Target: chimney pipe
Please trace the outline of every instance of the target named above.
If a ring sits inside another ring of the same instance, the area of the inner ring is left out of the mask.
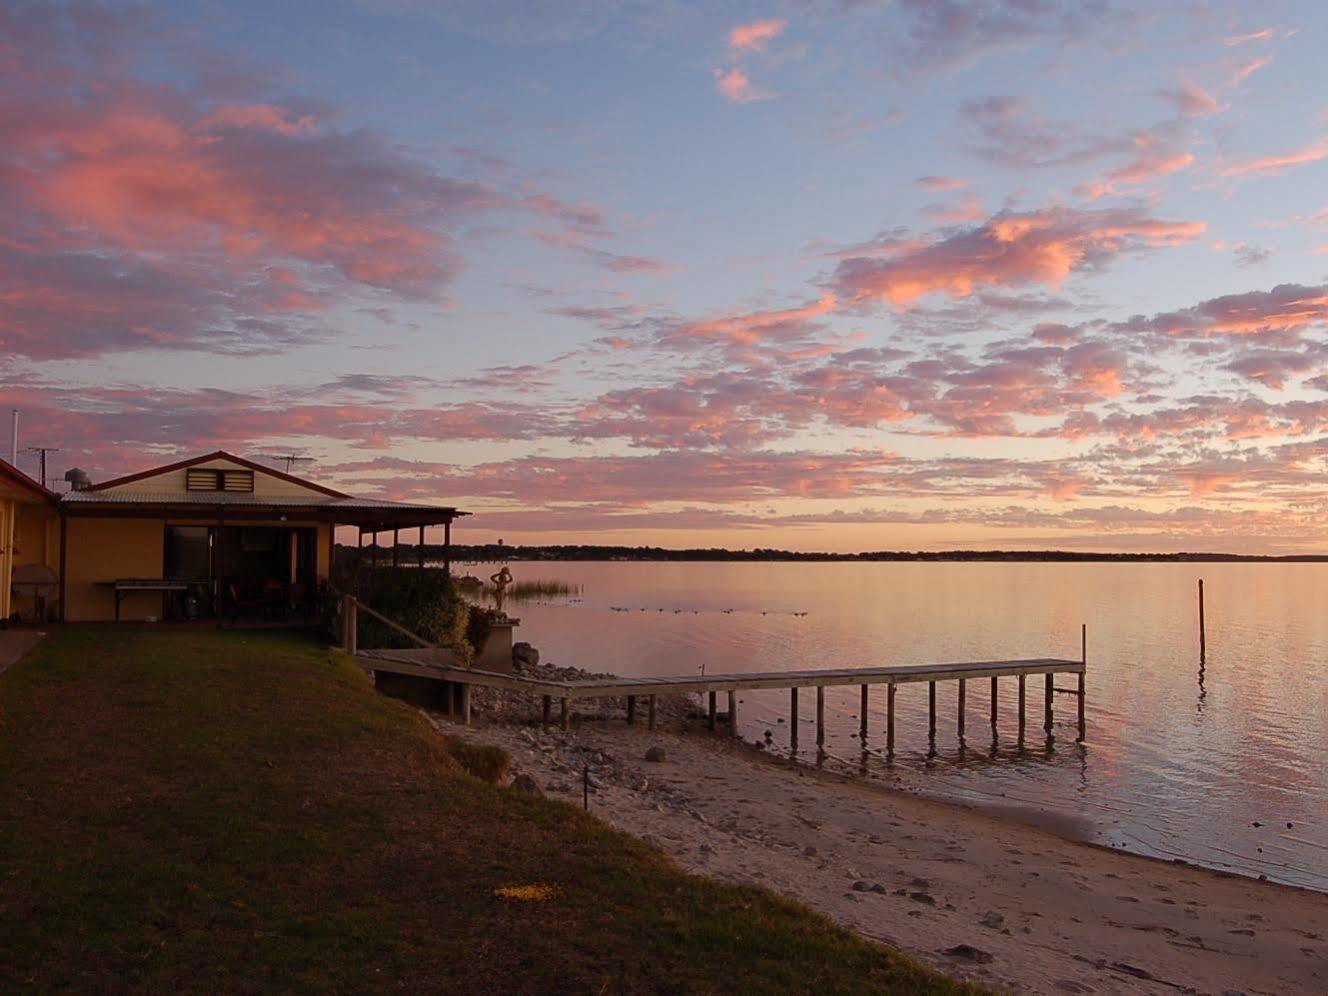
[[[17,467],[20,411],[16,408],[12,410],[12,427],[11,450],[10,464]]]

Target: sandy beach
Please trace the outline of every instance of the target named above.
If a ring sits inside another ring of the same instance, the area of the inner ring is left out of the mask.
[[[532,776],[548,796],[582,804],[584,764],[590,766],[590,808],[601,818],[665,851],[687,870],[729,882],[758,884],[799,900],[868,937],[896,947],[948,972],[995,989],[1040,992],[1320,993],[1328,989],[1328,896],[1114,851],[1068,838],[1044,827],[896,791],[878,782],[788,764],[745,745],[675,723],[653,732],[617,721],[586,720],[569,732],[484,720],[467,730],[435,715],[434,721],[448,733],[507,749],[517,772]],[[664,748],[662,763],[644,759],[650,747]]]

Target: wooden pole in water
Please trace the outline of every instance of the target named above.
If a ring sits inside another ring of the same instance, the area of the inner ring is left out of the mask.
[[[818,685],[816,689],[817,696],[816,705],[817,741],[818,748],[823,746],[825,741],[824,707],[825,697],[825,691],[824,686]]]
[[[656,728],[656,708],[657,704],[655,694],[648,696],[648,729],[653,730]]]
[[[547,730],[550,724],[551,702],[551,695],[543,695],[542,727]]]
[[[866,683],[861,686],[860,699],[860,740],[865,751],[867,741],[868,729],[869,687]]]
[[[636,696],[630,694],[627,698],[627,723],[630,725],[635,723],[635,716]]]
[[[709,692],[708,701],[708,729],[713,732],[716,727],[717,703],[717,692],[713,690]]]
[[[991,724],[994,730],[997,726],[998,720],[998,680],[995,676],[990,679],[991,690],[990,695],[990,706]]]
[[[1045,676],[1044,688],[1045,692],[1044,711],[1044,729],[1049,732],[1053,729],[1053,709],[1054,687],[1052,673]]]
[[[895,754],[895,684],[892,680],[886,687],[886,754]]]
[[[1020,743],[1024,742],[1026,722],[1026,675],[1022,673],[1018,675],[1018,721],[1019,739]]]
[[[793,686],[790,690],[790,716],[791,714],[790,739],[791,749],[796,752],[798,744],[798,688]]]
[[[563,730],[569,729],[570,724],[569,701],[565,696],[561,701],[560,725]]]
[[[734,690],[729,690],[728,697],[730,735],[735,738],[739,736],[738,727],[738,707],[737,692]]]
[[[966,680],[962,678],[958,680],[958,717],[957,726],[958,734],[961,739],[964,737],[965,730],[966,694]]]
[[[934,740],[936,732],[936,682],[932,680],[929,684],[929,737]]]
[[[1206,636],[1205,613],[1204,582],[1202,578],[1198,580],[1198,607],[1200,647],[1201,661],[1206,660]]]
[[[1078,738],[1081,742],[1085,740],[1086,736],[1086,673],[1081,672],[1078,677]],[[1086,624],[1081,625],[1081,663],[1086,667]]]

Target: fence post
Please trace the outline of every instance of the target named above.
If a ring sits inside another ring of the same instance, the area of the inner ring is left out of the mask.
[[[357,637],[358,623],[357,601],[352,595],[344,595],[343,600],[343,628],[344,650],[349,656],[356,656],[358,649]]]

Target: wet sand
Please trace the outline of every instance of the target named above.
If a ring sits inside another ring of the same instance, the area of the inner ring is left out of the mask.
[[[1321,993],[1328,990],[1328,899],[1325,895],[1114,851],[1065,836],[1064,830],[895,791],[880,783],[789,764],[706,732],[649,731],[617,722],[585,722],[570,733],[498,723],[464,729],[434,716],[445,731],[508,750],[517,772],[531,775],[549,796],[581,804],[583,764],[591,764],[591,809],[610,824],[644,838],[673,857],[684,869],[725,881],[761,885],[797,899],[868,937],[904,950],[949,973],[997,989],[1049,992]],[[660,764],[643,759],[650,746],[664,747],[667,759]]]

